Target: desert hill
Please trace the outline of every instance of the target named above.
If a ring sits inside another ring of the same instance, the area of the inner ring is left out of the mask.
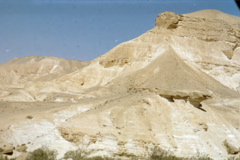
[[[150,64],[158,57],[170,48],[175,52],[177,56],[189,66],[200,72],[200,70],[207,74],[202,74],[205,78],[210,76],[225,86],[238,92],[240,77],[239,71],[240,67],[238,62],[240,57],[239,41],[240,37],[239,24],[239,17],[228,15],[219,11],[211,10],[206,10],[184,15],[180,15],[168,12],[160,14],[156,21],[156,27],[137,38],[121,44],[117,46],[105,54],[92,61],[90,65],[80,70],[55,79],[53,81],[44,83],[33,83],[25,87],[32,93],[32,96],[36,96],[45,92],[53,92],[72,91],[77,92],[83,89],[91,90],[83,93],[89,97],[96,97],[100,95],[97,93],[93,93],[92,90],[96,91],[94,87],[98,88],[98,92],[103,92],[107,93],[105,87],[117,78],[121,76],[133,75],[135,71],[140,72],[141,69]],[[214,17],[224,17],[224,16],[228,18],[214,19]],[[210,18],[203,18],[210,14]],[[99,90],[100,86],[104,91]],[[178,83],[184,82],[186,81],[180,81]],[[113,93],[109,92],[110,96]],[[190,15],[197,15],[195,17]],[[141,77],[138,78],[140,82]]]
[[[21,88],[11,94],[4,94],[8,89],[2,91],[1,101],[2,121],[4,125],[0,126],[0,143],[13,147],[25,145],[28,152],[45,145],[58,151],[58,158],[62,157],[67,151],[79,149],[88,156],[94,156],[98,155],[131,160],[131,156],[136,156],[140,159],[147,159],[156,147],[172,152],[177,156],[181,157],[201,155],[205,155],[218,160],[240,155],[240,93],[240,18],[214,10],[205,10],[183,15],[170,12],[166,12],[159,14],[156,20],[156,26],[142,35],[132,40],[122,43],[103,55],[97,58],[84,67],[79,61],[79,68],[73,68],[75,64],[69,65],[72,70],[65,71],[64,65],[54,78],[44,79],[45,74],[53,70],[55,63],[40,77],[36,76],[19,79],[15,81],[23,84]],[[21,151],[12,149],[13,156],[22,155]],[[14,60],[10,62],[17,66],[20,62]],[[32,82],[26,83],[27,78],[31,78]]]
[[[71,60],[64,59],[53,57],[47,57],[29,56],[25,56],[27,57],[19,58],[15,58],[7,62],[3,63],[0,64],[0,70],[1,74],[0,81],[1,84],[10,85],[15,85],[20,87],[29,82],[36,81],[49,81],[56,78],[75,71],[80,69],[86,66],[90,62],[82,62]]]
[[[0,64],[0,73],[1,71],[0,80],[0,87],[3,91],[0,91],[0,95],[3,100],[9,100],[7,95],[11,95],[10,101],[14,100],[17,101],[27,101],[35,99],[30,95],[26,91],[22,89],[25,85],[29,83],[50,81],[57,78],[67,74],[71,73],[80,69],[88,65],[89,62],[70,60],[54,57],[47,57],[31,56],[27,56],[22,58],[17,57],[7,62]]]
[[[217,10],[201,10],[199,11],[187,14],[184,14],[184,15],[192,17],[200,17],[205,18],[218,19],[226,21],[228,23],[237,24],[239,20],[239,17],[233,15],[227,14]]]

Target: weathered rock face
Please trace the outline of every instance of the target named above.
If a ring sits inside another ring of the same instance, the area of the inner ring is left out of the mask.
[[[166,12],[159,14],[157,19],[156,20],[156,26],[159,27],[169,29],[174,29],[178,27],[179,20],[180,21],[182,21],[182,18],[183,16],[177,14],[172,12]]]
[[[37,82],[26,84],[24,89],[17,96],[9,95],[6,91],[1,94],[13,101],[24,93],[31,97],[33,101],[46,101],[44,102],[32,102],[42,107],[35,106],[25,107],[33,103],[25,103],[21,106],[23,110],[15,111],[25,116],[12,116],[15,118],[9,118],[11,114],[6,111],[3,129],[0,138],[0,143],[9,143],[15,146],[25,144],[28,152],[46,144],[52,149],[58,150],[60,158],[65,152],[79,148],[85,153],[91,155],[103,155],[115,157],[127,158],[133,154],[145,160],[152,152],[155,146],[172,152],[178,156],[206,155],[215,159],[225,159],[230,156],[239,154],[240,142],[240,96],[239,92],[240,82],[240,65],[239,61],[240,55],[240,18],[217,11],[208,10],[184,15],[168,12],[160,13],[156,20],[156,27],[137,38],[119,45],[100,57],[94,60],[87,66],[74,72],[46,82]],[[59,107],[53,107],[54,102],[72,102],[76,103],[58,103]],[[32,119],[26,118],[28,114],[33,114]],[[17,104],[12,102],[11,107]],[[14,156],[19,152],[14,151]]]

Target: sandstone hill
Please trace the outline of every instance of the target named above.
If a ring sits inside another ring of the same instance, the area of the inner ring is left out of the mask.
[[[183,15],[170,12],[165,12],[158,15],[155,27],[137,38],[121,44],[94,60],[88,65],[71,73],[67,71],[48,79],[37,77],[38,74],[28,77],[19,78],[14,82],[23,84],[16,93],[0,96],[2,113],[1,120],[4,124],[0,126],[0,143],[15,147],[23,145],[27,146],[27,151],[31,151],[45,145],[58,151],[58,158],[62,157],[67,151],[79,149],[88,156],[106,156],[127,159],[134,155],[141,159],[145,159],[151,155],[155,147],[170,151],[179,157],[205,155],[217,160],[240,155],[240,60],[240,18],[214,10],[205,10]],[[19,156],[22,152],[15,149],[12,156]],[[23,83],[30,77],[31,83]],[[1,93],[6,92],[6,87]]]

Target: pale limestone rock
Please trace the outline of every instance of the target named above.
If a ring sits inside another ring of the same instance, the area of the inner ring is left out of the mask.
[[[15,147],[11,144],[7,142],[3,143],[1,143],[0,147],[0,151],[2,154],[11,155],[12,155],[14,148]]]
[[[237,147],[227,140],[226,139],[223,143],[223,144],[226,148],[226,149],[229,154],[236,154],[240,153],[240,147]]]
[[[32,77],[37,82],[28,83],[18,89],[5,85],[0,93],[1,101],[11,101],[11,103],[1,102],[0,108],[3,114],[0,119],[3,123],[0,141],[11,143],[15,146],[23,144],[27,145],[27,151],[32,151],[46,144],[52,149],[56,149],[59,153],[58,158],[62,158],[66,151],[79,149],[89,156],[106,156],[126,159],[133,155],[146,159],[153,151],[157,147],[173,152],[176,156],[194,156],[198,154],[207,155],[216,160],[225,159],[231,154],[237,154],[240,142],[240,96],[239,92],[240,84],[240,18],[213,10],[207,10],[183,15],[170,12],[166,12],[159,14],[156,20],[156,27],[142,35],[130,41],[122,43],[103,55],[97,58],[81,69],[73,69],[67,74],[46,80],[34,76],[37,69],[29,70],[34,73]],[[57,69],[55,62],[50,64],[46,64],[49,72],[54,73]],[[22,84],[23,79],[15,79],[15,84]],[[17,73],[13,71],[9,74],[13,77],[18,77]],[[33,119],[27,119],[26,115],[33,115]]]

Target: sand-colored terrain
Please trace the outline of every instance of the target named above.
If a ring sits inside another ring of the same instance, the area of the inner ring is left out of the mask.
[[[240,18],[214,10],[205,10],[182,15],[170,12],[166,12],[159,14],[156,20],[156,26],[142,35],[132,40],[122,43],[103,55],[90,62],[80,62],[49,57],[27,57],[14,59],[0,65],[0,90],[0,142],[3,152],[12,154],[11,157],[17,157],[25,151],[30,152],[44,145],[58,151],[58,158],[62,157],[67,151],[79,149],[88,156],[93,156],[97,155],[127,159],[133,155],[143,159],[149,158],[155,146],[171,152],[180,157],[205,155],[218,160],[240,155],[240,23]],[[25,146],[24,150],[18,146]]]

